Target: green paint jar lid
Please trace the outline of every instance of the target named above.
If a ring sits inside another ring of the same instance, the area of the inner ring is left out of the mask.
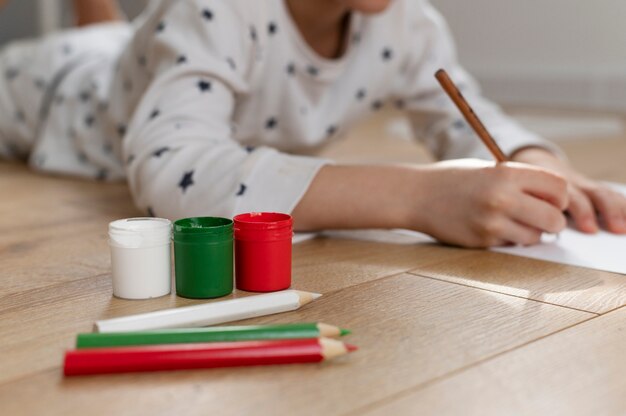
[[[193,217],[191,218],[186,218],[175,221],[173,227],[173,237],[174,241],[183,243],[188,242],[220,242],[226,240],[232,240],[233,236],[233,220],[219,217]]]

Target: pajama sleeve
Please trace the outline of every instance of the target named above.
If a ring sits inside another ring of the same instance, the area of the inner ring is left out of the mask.
[[[474,157],[492,159],[491,155],[463,118],[461,114],[440,86],[434,75],[439,68],[445,69],[473,108],[504,152],[509,155],[524,147],[542,147],[560,155],[556,146],[523,128],[504,114],[499,107],[482,97],[477,84],[459,64],[457,60],[454,43],[445,21],[435,9],[425,0],[417,0],[409,4],[416,9],[408,13],[413,20],[407,22],[408,58],[402,69],[403,75],[400,79],[401,86],[397,95],[408,111],[410,120],[416,135],[438,159],[452,159],[466,157]]]
[[[250,211],[265,211],[292,212],[321,166],[327,163],[322,159],[289,155],[267,147],[247,148],[234,140],[232,120],[237,95],[250,93],[247,80],[255,70],[256,36],[251,36],[251,24],[224,1],[161,1],[163,12],[152,12],[139,29],[131,49],[137,64],[132,77],[137,83],[143,76],[150,79],[148,88],[138,102],[124,139],[123,150],[130,188],[137,205],[151,214],[172,219],[190,216],[219,216],[230,217],[238,213]]]

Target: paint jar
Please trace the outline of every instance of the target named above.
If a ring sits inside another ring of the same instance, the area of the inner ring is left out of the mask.
[[[233,221],[229,219],[216,217],[198,217],[181,219],[174,222],[173,233],[175,260],[175,275],[177,295],[189,298],[213,298],[227,295],[233,292]]]
[[[238,289],[247,291],[262,292],[277,291],[287,289],[291,284],[291,266],[293,221],[290,215],[279,213],[246,213],[234,217],[235,231],[235,257],[236,285]]]
[[[168,219],[154,218],[131,218],[114,221],[109,224],[109,244],[111,252],[113,295],[120,298],[129,299],[145,299],[163,296],[171,293],[171,223]]]

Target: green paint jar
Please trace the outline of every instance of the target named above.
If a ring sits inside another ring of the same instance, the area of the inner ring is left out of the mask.
[[[177,220],[173,226],[173,235],[175,262],[175,278],[177,295],[188,298],[215,298],[230,294],[233,290],[233,221],[229,219],[216,217],[197,217]]]

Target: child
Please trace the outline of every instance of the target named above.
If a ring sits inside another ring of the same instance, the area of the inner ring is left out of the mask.
[[[428,233],[442,241],[470,247],[537,243],[543,231],[555,233],[567,225],[563,210],[567,210],[581,231],[596,232],[595,206],[612,232],[626,233],[626,199],[576,174],[554,154],[559,152],[552,145],[519,127],[478,94],[477,87],[457,63],[446,24],[426,0],[163,0],[150,2],[146,12],[130,26],[120,22],[53,35],[35,43],[13,44],[2,53],[0,64],[5,76],[0,82],[0,151],[7,157],[28,159],[31,166],[40,171],[109,179],[127,179],[136,204],[151,215],[172,218],[206,215],[230,216],[244,211],[271,211],[292,212],[297,230],[336,228],[408,228]],[[545,167],[516,163],[502,165],[476,160],[448,161],[426,166],[376,165],[340,166],[314,156],[317,149],[336,137],[356,121],[390,102],[407,109],[417,135],[438,158],[490,157],[437,84],[432,74],[440,67],[447,69],[511,159]]]

